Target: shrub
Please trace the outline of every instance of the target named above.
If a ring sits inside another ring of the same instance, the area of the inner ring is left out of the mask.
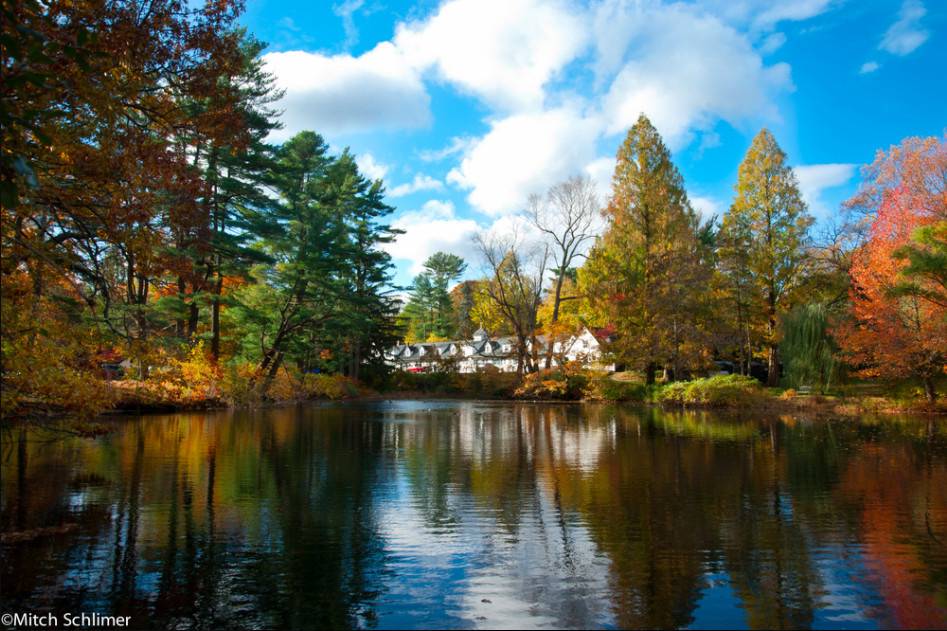
[[[604,375],[591,380],[585,390],[584,397],[589,400],[602,401],[625,401],[644,402],[649,399],[650,389],[643,383],[615,380],[608,375]]]
[[[228,364],[224,370],[221,384],[224,395],[231,403],[237,406],[257,405],[260,401],[259,393],[253,386],[258,370],[255,364],[248,362]]]
[[[199,408],[220,405],[223,397],[220,370],[210,360],[201,342],[184,352],[183,357],[174,357],[160,349],[153,350],[147,359],[160,367],[151,370],[149,377],[144,380],[127,379],[114,381],[110,384],[115,391],[119,408]]]
[[[278,402],[292,401],[301,398],[302,389],[300,381],[296,376],[284,367],[280,367],[272,379],[266,392],[266,399]]]
[[[91,418],[111,407],[114,403],[114,395],[107,383],[82,364],[82,351],[78,344],[38,336],[32,345],[25,337],[3,346],[2,396],[0,396],[0,418],[11,418],[30,413],[34,408],[40,412],[59,411],[82,418]]]
[[[754,378],[740,375],[720,375],[686,382],[675,382],[662,387],[658,394],[659,401],[665,404],[672,405],[706,407],[737,407],[757,403],[765,397],[765,393],[759,383]]]
[[[307,374],[303,376],[301,387],[301,393],[304,398],[311,399],[325,399],[336,400],[359,396],[359,388],[355,381],[348,377],[342,375],[318,374]]]
[[[576,400],[582,397],[589,380],[588,375],[576,364],[566,364],[565,366],[538,371],[534,373],[527,374],[514,392],[514,396],[518,398],[564,400]]]

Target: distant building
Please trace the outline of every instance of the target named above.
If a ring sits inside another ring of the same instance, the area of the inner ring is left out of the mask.
[[[516,338],[512,336],[492,337],[482,328],[476,331],[470,340],[462,340],[439,342],[428,342],[398,345],[388,349],[385,354],[386,363],[402,370],[417,371],[430,369],[435,366],[453,364],[460,373],[474,373],[490,365],[504,372],[514,372],[517,368]],[[601,339],[587,329],[563,341],[555,341],[553,348],[553,357],[560,362],[579,361],[589,365],[611,370],[613,366],[599,364],[602,357]],[[546,336],[537,336],[536,356],[542,358],[546,355]]]

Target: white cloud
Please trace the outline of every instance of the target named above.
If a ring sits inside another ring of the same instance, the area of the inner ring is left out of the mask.
[[[437,150],[424,150],[419,152],[419,158],[426,162],[440,161],[450,156],[461,153],[467,149],[475,142],[476,138],[465,136],[452,138],[447,146]]]
[[[404,213],[392,221],[392,227],[406,231],[392,242],[382,247],[396,260],[409,261],[411,274],[415,275],[423,271],[423,263],[432,254],[439,251],[454,253],[469,261],[476,260],[476,249],[474,238],[480,228],[474,220],[457,218],[453,204],[449,201],[429,200],[418,210]]]
[[[394,187],[388,192],[388,196],[395,198],[404,196],[412,193],[429,190],[439,190],[443,188],[442,182],[425,174],[416,174],[412,182],[399,185]]]
[[[386,129],[424,126],[430,121],[429,99],[418,73],[407,64],[401,52],[389,42],[383,42],[357,58],[347,54],[329,56],[301,51],[277,52],[264,55],[265,70],[274,76],[276,87],[285,91],[284,97],[275,106],[284,111],[281,119],[285,127],[271,134],[270,140],[281,141],[304,129],[314,129],[327,134],[359,132]]]
[[[371,153],[367,152],[354,157],[360,173],[371,180],[384,179],[388,172],[389,168],[388,166],[377,161]]]
[[[452,0],[441,5],[434,15],[424,20],[398,25],[394,42],[416,68],[435,68],[439,77],[482,99],[495,107],[517,109],[541,106],[544,98],[543,86],[585,47],[588,34],[582,13],[570,11],[564,2],[536,0]]]
[[[358,42],[358,31],[355,26],[354,21],[354,14],[364,5],[364,0],[344,0],[341,4],[333,6],[333,12],[342,19],[344,31],[346,36],[344,47],[348,48]]]
[[[880,68],[880,64],[874,61],[868,61],[863,64],[860,68],[860,74],[868,74],[874,72]]]
[[[511,212],[523,208],[530,194],[543,192],[551,185],[579,171],[593,160],[600,124],[570,108],[560,108],[534,113],[516,114],[494,122],[490,131],[467,150],[459,166],[449,171],[448,181],[470,191],[468,201],[474,206],[489,214],[497,215]]]
[[[628,58],[612,83],[605,98],[604,112],[610,134],[623,131],[635,122],[641,113],[646,113],[673,149],[681,147],[691,141],[693,129],[709,129],[719,118],[736,125],[746,120],[779,119],[774,99],[778,93],[792,89],[789,66],[781,63],[766,67],[746,36],[716,17],[697,13],[693,5],[674,4],[666,6],[636,5],[633,9],[603,5],[596,17],[600,57],[599,72],[608,72],[623,58]]]
[[[818,219],[826,219],[832,214],[832,210],[822,198],[822,193],[826,190],[845,184],[851,180],[855,173],[856,165],[849,163],[832,163],[826,164],[803,165],[792,167],[798,181],[800,192],[804,200],[808,205],[811,213]]]
[[[706,221],[715,215],[719,217],[722,215],[722,203],[712,197],[693,195],[688,195],[689,199],[694,210],[699,214],[702,221]]]
[[[769,28],[782,21],[803,21],[821,14],[831,6],[834,0],[792,0],[779,2],[767,1],[760,3],[765,8],[753,18],[753,24],[758,28]]]
[[[787,39],[784,33],[779,32],[775,32],[766,37],[760,47],[760,52],[764,54],[771,54],[783,46]]]
[[[929,38],[929,31],[922,28],[920,21],[926,14],[926,10],[920,0],[904,0],[899,13],[899,18],[886,32],[880,45],[881,49],[896,55],[904,56],[912,52],[924,43]]]
[[[785,21],[804,21],[815,17],[827,11],[834,6],[840,4],[839,0],[701,0],[697,3],[706,13],[715,15],[739,27],[760,32],[771,30],[779,23]]]
[[[584,168],[585,172],[589,175],[595,185],[596,191],[600,205],[604,207],[608,202],[611,196],[611,185],[616,163],[616,159],[612,157],[600,157],[588,163]]]

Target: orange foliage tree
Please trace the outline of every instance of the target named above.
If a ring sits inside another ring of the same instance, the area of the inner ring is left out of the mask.
[[[937,138],[911,138],[883,153],[866,170],[866,184],[846,205],[863,214],[864,243],[853,254],[851,269],[851,318],[838,328],[836,335],[848,360],[863,376],[894,378],[913,376],[923,381],[927,400],[936,401],[936,378],[947,370],[947,307],[937,298],[936,275],[912,273],[909,261],[900,254],[904,249],[922,247],[916,236],[927,228],[947,223],[947,143]]]

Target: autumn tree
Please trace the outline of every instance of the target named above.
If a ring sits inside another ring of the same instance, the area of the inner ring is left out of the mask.
[[[476,280],[467,280],[459,283],[451,290],[450,294],[454,318],[454,329],[458,339],[470,339],[479,326],[474,317],[475,301],[482,281]]]
[[[932,402],[937,398],[935,379],[944,373],[947,362],[947,307],[945,297],[944,257],[947,248],[947,140],[935,138],[911,138],[878,155],[872,165],[865,169],[865,181],[859,192],[846,205],[864,216],[866,241],[854,252],[851,270],[850,319],[839,326],[836,333],[846,358],[863,376],[892,378],[915,377],[922,381],[927,399]]]
[[[581,290],[600,324],[613,325],[618,334],[609,351],[616,361],[638,367],[644,371],[647,383],[654,383],[658,367],[669,367],[675,378],[681,378],[686,368],[697,367],[707,360],[707,346],[702,322],[709,272],[698,236],[699,223],[686,195],[683,180],[659,134],[643,114],[631,129],[618,152],[611,199],[605,210],[608,227],[592,250],[579,275]]]
[[[547,340],[545,367],[550,368],[555,342],[564,340],[573,330],[559,326],[561,303],[565,300],[576,300],[580,297],[577,291],[567,295],[562,294],[570,272],[588,244],[594,237],[593,226],[599,207],[594,184],[589,176],[574,176],[549,188],[545,196],[531,195],[528,205],[528,212],[531,222],[544,236],[549,243],[551,256],[552,286],[550,290],[551,310],[544,324]]]
[[[164,326],[166,313],[159,299],[168,293],[167,273],[178,264],[173,251],[173,234],[202,230],[203,220],[197,200],[202,180],[185,148],[177,140],[180,129],[207,129],[225,118],[233,103],[227,90],[217,90],[217,78],[235,71],[243,62],[236,22],[240,3],[220,2],[201,7],[186,6],[171,0],[154,0],[137,4],[43,3],[29,2],[4,4],[4,116],[10,119],[3,126],[5,201],[3,207],[4,273],[23,270],[31,276],[36,297],[49,285],[65,281],[86,307],[85,316],[136,355],[143,358]],[[218,91],[215,105],[200,117],[183,105],[186,99],[202,99]],[[29,37],[14,42],[8,27]],[[7,157],[15,168],[7,171]]]
[[[807,258],[808,230],[813,221],[800,194],[795,176],[786,162],[786,156],[768,130],[763,129],[754,139],[739,168],[735,199],[722,220],[720,239],[725,244],[720,253],[720,257],[729,277],[733,308],[740,312],[741,328],[746,330],[747,337],[756,337],[765,349],[768,369],[767,385],[776,386],[779,380],[779,318],[791,308],[794,293],[804,281]]]

